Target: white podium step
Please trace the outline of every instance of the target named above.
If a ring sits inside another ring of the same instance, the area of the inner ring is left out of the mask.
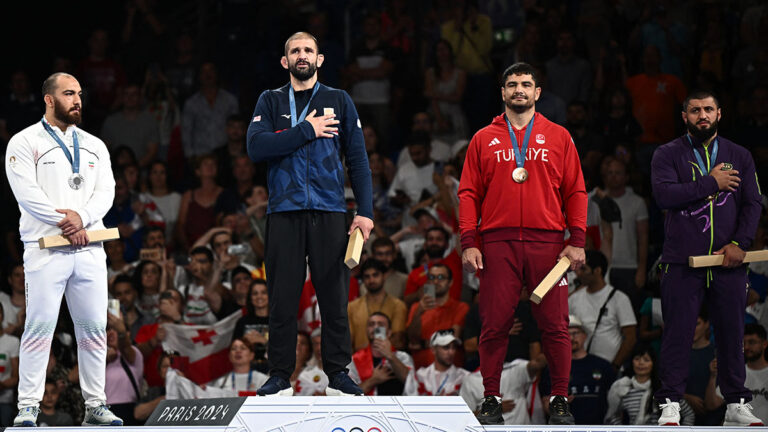
[[[148,423],[153,426],[194,426],[207,424],[212,416],[220,417],[222,425],[226,423],[228,431],[267,432],[419,432],[463,431],[470,427],[480,425],[461,397],[283,397],[247,397],[240,407],[233,406],[220,407],[234,399],[222,399],[220,404],[211,399],[208,405],[195,410],[193,406],[180,406],[178,401],[165,401],[154,412]],[[182,401],[200,404],[201,401]],[[201,408],[206,414],[199,415]],[[237,411],[232,417],[233,410]]]

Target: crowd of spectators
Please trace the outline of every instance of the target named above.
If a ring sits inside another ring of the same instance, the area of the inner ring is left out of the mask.
[[[702,88],[717,92],[723,112],[720,133],[752,151],[764,191],[768,174],[768,47],[768,4],[754,0],[716,2],[670,1],[574,1],[398,0],[333,2],[300,0],[284,3],[203,0],[197,13],[217,19],[190,19],[180,1],[127,0],[118,27],[95,27],[79,42],[80,51],[55,53],[47,70],[8,69],[8,91],[0,101],[0,143],[40,119],[44,110],[36,84],[53,71],[71,72],[85,90],[83,128],[101,137],[110,149],[116,182],[115,201],[103,223],[119,228],[121,239],[106,243],[110,296],[120,301],[121,313],[108,321],[107,403],[130,424],[141,424],[165,396],[165,383],[184,374],[162,348],[165,323],[214,324],[242,308],[246,311],[235,328],[229,355],[233,370],[208,386],[250,395],[266,379],[269,306],[263,264],[268,201],[265,164],[252,164],[246,153],[245,134],[258,93],[284,84],[285,72],[278,65],[283,39],[303,28],[317,36],[326,60],[319,72],[320,82],[349,91],[360,114],[374,186],[375,230],[365,248],[362,264],[352,272],[349,313],[354,356],[349,372],[368,395],[461,395],[475,411],[482,398],[482,380],[477,370],[480,321],[476,299],[478,280],[461,269],[457,190],[469,138],[502,110],[497,77],[505,66],[520,60],[537,67],[543,91],[535,109],[570,131],[579,153],[589,194],[587,264],[569,276],[573,360],[569,401],[578,424],[654,424],[660,413],[650,394],[658,388],[657,357],[663,328],[657,268],[663,237],[663,215],[650,194],[650,159],[656,147],[684,133],[680,106],[689,89]],[[0,220],[5,289],[0,295],[0,426],[8,426],[15,407],[19,340],[24,324],[24,278],[17,208],[4,180],[0,198],[7,204]],[[508,423],[545,423],[550,380],[525,292],[515,317],[501,383],[504,417]],[[79,424],[83,416],[72,327],[64,306],[51,353],[40,421],[50,425]],[[750,293],[744,343],[748,386],[758,418],[768,422],[767,304],[768,264],[750,264]],[[717,389],[715,351],[706,311],[702,311],[692,347],[691,376],[681,410],[683,424],[714,425],[722,423],[724,403]],[[297,368],[291,379],[297,394],[325,394],[319,345],[321,327],[308,273],[297,344]],[[753,248],[764,249],[768,240],[765,212]],[[356,206],[350,190],[348,202],[351,216]]]

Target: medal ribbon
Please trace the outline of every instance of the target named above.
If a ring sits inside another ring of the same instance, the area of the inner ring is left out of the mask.
[[[707,175],[711,170],[711,166],[715,165],[718,151],[718,141],[716,137],[713,141],[713,145],[712,149],[711,156],[707,158],[707,164],[705,165],[703,158],[695,147],[689,135],[685,135],[691,145],[696,158],[700,173],[703,176]]]
[[[74,160],[72,155],[65,144],[58,136],[49,124],[48,124],[43,117],[41,121],[45,129],[57,143],[63,151],[68,160],[72,166],[73,172],[75,174],[79,173],[80,159],[79,144],[76,132],[73,129]]]
[[[510,137],[515,155],[515,161],[518,168],[523,168],[525,161],[525,155],[527,151],[529,141],[531,133],[534,123],[535,113],[527,126],[526,132],[524,138],[524,140],[520,149],[518,149],[518,143],[512,126],[505,113],[504,117],[507,124]]]
[[[312,100],[317,92],[319,88],[319,82],[316,82],[313,89],[312,94],[309,100],[301,113],[301,115],[297,118],[296,111],[296,105],[295,100],[294,91],[291,85],[289,85],[289,99],[291,119],[291,123],[292,127],[294,127],[305,119],[309,107]]]

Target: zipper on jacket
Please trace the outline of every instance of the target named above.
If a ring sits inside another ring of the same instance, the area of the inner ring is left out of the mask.
[[[718,193],[717,191],[714,196],[716,197],[709,202],[710,228],[710,244],[708,254],[711,256],[714,242],[714,203],[717,197]],[[711,279],[713,279],[712,268],[708,266],[707,270],[706,285],[709,289]],[[708,146],[704,146],[707,164],[707,168],[710,169],[710,155],[708,150]]]
[[[306,169],[305,185],[307,200],[305,205],[305,209],[311,208],[310,195],[310,178],[309,171],[310,169],[309,146],[305,146],[304,149],[305,151]]]
[[[518,240],[521,241],[523,240],[523,234],[522,236],[523,228],[523,199],[522,195],[524,190],[521,186],[519,197],[519,209],[520,213],[519,236]],[[518,142],[522,141],[517,136],[517,129],[512,132],[515,133]],[[525,154],[523,154],[523,164],[525,160]],[[515,168],[517,165],[517,160],[515,160]],[[516,152],[513,148],[513,154]],[[522,184],[519,185],[522,186]],[[514,147],[514,143],[513,144]]]

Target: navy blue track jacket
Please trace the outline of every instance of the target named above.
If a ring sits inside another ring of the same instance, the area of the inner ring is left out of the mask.
[[[351,185],[357,202],[359,215],[373,219],[372,188],[371,176],[360,121],[352,100],[346,92],[320,84],[318,91],[312,100],[307,113],[317,110],[317,115],[323,115],[325,108],[332,108],[339,122],[337,135],[332,138],[316,138],[312,125],[306,120],[291,128],[289,99],[289,84],[277,89],[264,91],[259,98],[247,134],[247,151],[253,161],[268,161],[269,213],[303,210],[316,210],[334,212],[346,212],[347,207],[344,195],[344,168],[342,164],[342,156],[346,160]],[[313,92],[309,90],[295,92],[297,116],[301,113]]]

